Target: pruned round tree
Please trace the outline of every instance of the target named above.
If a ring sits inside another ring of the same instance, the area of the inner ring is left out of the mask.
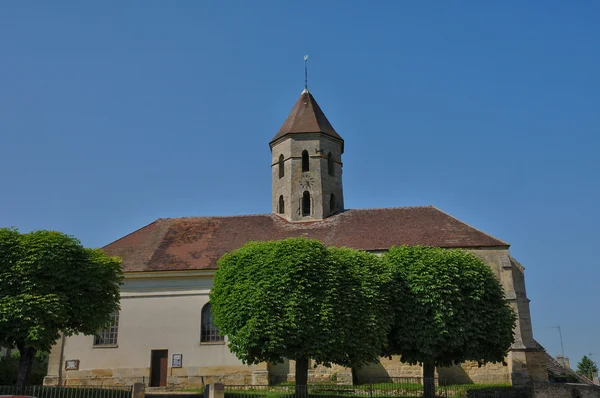
[[[210,297],[213,317],[222,334],[227,336],[230,350],[244,363],[253,364],[264,362],[277,363],[287,359],[296,360],[296,386],[304,386],[307,382],[309,359],[318,364],[335,364],[352,367],[375,361],[386,343],[391,320],[389,304],[385,290],[390,277],[383,262],[375,255],[350,249],[327,249],[318,241],[300,238],[291,238],[279,241],[251,242],[236,250],[223,256],[219,261]]]
[[[57,340],[61,331],[64,335],[80,334],[93,334],[110,322],[112,315],[119,307],[119,293],[122,276],[119,258],[106,256],[101,250],[84,248],[77,239],[58,232],[48,231],[39,231],[23,234],[14,229],[0,229],[0,344],[18,348],[20,355],[18,386],[27,384],[33,358],[37,351],[48,351]]]
[[[392,273],[392,295],[395,317],[389,339],[388,354],[401,354],[401,360],[408,364],[422,364],[425,381],[425,397],[433,397],[435,393],[433,380],[436,366],[449,366],[471,360],[483,364],[489,362],[503,362],[514,339],[513,334],[516,316],[506,299],[502,287],[489,267],[474,255],[463,250],[413,246],[391,247],[384,257]]]

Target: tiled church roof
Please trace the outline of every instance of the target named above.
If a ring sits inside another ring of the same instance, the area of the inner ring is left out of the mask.
[[[248,241],[271,240],[303,236],[320,240],[327,246],[343,246],[365,250],[385,250],[395,245],[423,245],[452,248],[497,247],[508,247],[508,244],[482,232],[460,221],[432,206],[416,207],[348,210],[320,221],[291,223],[273,214],[224,217],[199,217],[160,219],[104,247],[107,254],[121,256],[125,272],[215,269],[217,260],[225,253],[238,248]]]
[[[343,141],[341,137],[332,126],[314,98],[308,90],[304,90],[285,121],[279,131],[271,141],[271,143],[288,134],[303,133],[321,133]]]

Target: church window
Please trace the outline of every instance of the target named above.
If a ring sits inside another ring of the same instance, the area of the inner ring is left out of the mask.
[[[330,197],[330,212],[333,213],[336,209],[336,199],[334,194],[332,193]]]
[[[329,152],[327,160],[328,160],[328,173],[330,176],[334,176],[334,162],[333,157],[331,152]]]
[[[308,191],[304,191],[302,201],[302,215],[305,216],[310,216],[311,212],[311,203],[310,194]]]
[[[118,330],[119,318],[119,314],[120,313],[116,312],[113,314],[113,318],[110,324],[105,329],[101,330],[98,334],[94,336],[94,346],[112,346],[117,345]]]
[[[278,208],[278,212],[279,214],[283,214],[285,212],[284,199],[282,195],[280,195],[279,199]]]
[[[302,153],[302,171],[304,172],[308,172],[309,170],[309,158],[308,151],[304,150]]]
[[[285,177],[284,176],[284,156],[282,153],[279,158],[278,164],[279,174],[279,178]]]
[[[211,304],[207,302],[202,309],[201,316],[201,342],[221,342],[224,340],[224,336],[220,336],[218,327],[214,324],[211,309]]]

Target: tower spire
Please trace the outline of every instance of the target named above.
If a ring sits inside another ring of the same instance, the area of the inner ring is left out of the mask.
[[[305,70],[305,85],[304,89],[307,93],[308,91],[308,86],[307,69],[308,55],[306,55],[304,56]]]

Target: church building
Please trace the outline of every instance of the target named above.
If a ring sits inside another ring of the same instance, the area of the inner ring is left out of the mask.
[[[230,384],[265,384],[294,380],[294,363],[244,365],[227,348],[227,336],[221,336],[211,317],[209,294],[219,258],[249,241],[272,240],[302,236],[319,240],[328,246],[346,247],[380,253],[395,245],[423,245],[468,250],[483,260],[493,271],[505,290],[507,298],[518,315],[514,341],[505,363],[479,367],[474,362],[436,370],[439,377],[457,383],[511,383],[515,385],[548,380],[544,350],[534,340],[522,265],[511,256],[508,244],[460,221],[433,206],[366,209],[345,209],[342,177],[344,141],[328,120],[311,93],[305,88],[281,127],[271,141],[272,214],[223,217],[190,217],[159,219],[103,247],[109,255],[122,257],[125,279],[121,291],[121,311],[116,314],[112,325],[95,336],[79,335],[61,338],[52,349],[45,385],[127,385],[142,381],[151,387],[190,387],[220,381]],[[319,367],[310,370],[309,381],[332,381],[351,383],[353,378],[421,377],[422,368],[406,365],[396,356],[353,371],[337,366],[331,368]]]

